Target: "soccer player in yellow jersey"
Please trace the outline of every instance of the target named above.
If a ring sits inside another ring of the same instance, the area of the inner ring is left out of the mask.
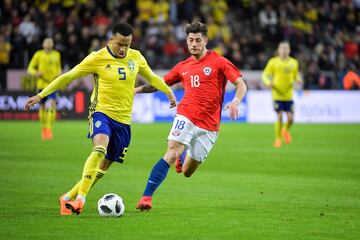
[[[84,207],[86,195],[93,184],[104,175],[107,169],[111,166],[114,161],[122,163],[125,158],[131,138],[130,125],[134,94],[135,80],[138,73],[144,77],[150,84],[167,95],[170,103],[170,107],[176,107],[176,99],[172,91],[164,82],[161,78],[153,73],[142,54],[138,51],[130,48],[133,30],[131,26],[126,23],[120,23],[112,28],[112,36],[106,47],[96,52],[92,52],[80,63],[68,72],[60,76],[41,92],[37,95],[29,98],[25,106],[25,110],[27,110],[46,96],[70,83],[73,80],[89,74],[93,74],[94,86],[93,92],[91,98],[91,103],[89,115],[89,137],[92,137],[93,148],[85,163],[81,179],[76,183],[72,189],[60,197],[60,215],[68,215],[75,213],[80,214]]]
[[[292,140],[289,130],[293,122],[293,103],[294,81],[301,83],[298,71],[299,67],[298,61],[290,56],[290,46],[288,42],[281,42],[278,47],[278,56],[271,58],[268,62],[262,74],[262,80],[267,87],[271,88],[274,104],[274,108],[277,114],[277,120],[275,123],[275,136],[274,147],[278,148],[282,146],[281,132],[286,143],[289,144]],[[287,117],[287,122],[284,127],[282,121],[283,112],[285,112]]]
[[[61,74],[61,64],[60,53],[53,49],[54,44],[52,38],[46,38],[43,42],[43,50],[40,50],[35,53],[31,60],[27,70],[29,74],[36,78],[37,91],[40,92],[50,84],[55,78]],[[43,140],[49,140],[53,138],[52,129],[56,116],[56,92],[53,93],[41,99],[40,103],[39,112],[39,118],[41,125],[42,130],[41,135]]]

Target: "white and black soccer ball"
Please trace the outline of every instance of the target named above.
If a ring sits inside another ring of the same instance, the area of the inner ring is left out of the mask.
[[[125,206],[122,198],[116,194],[112,193],[108,193],[103,196],[103,197],[99,199],[98,204],[98,211],[100,216],[107,217],[120,217],[124,214],[125,208]]]

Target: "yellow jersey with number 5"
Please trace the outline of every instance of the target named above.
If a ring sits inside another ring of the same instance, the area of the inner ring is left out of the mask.
[[[127,124],[131,124],[131,119],[134,94],[135,80],[138,73],[143,77],[153,86],[166,94],[170,94],[172,91],[158,75],[154,74],[143,56],[138,50],[128,49],[126,57],[117,59],[108,46],[98,51],[90,54],[80,63],[68,72],[58,77],[37,95],[41,98],[43,98],[51,93],[64,87],[72,81],[78,78],[91,74],[93,75],[93,91],[91,97],[90,116],[95,112],[101,112],[113,119],[121,123]]]
[[[281,57],[272,57],[268,62],[264,70],[262,78],[264,82],[271,81],[273,85],[272,91],[272,95],[274,100],[286,101],[290,101],[293,97],[294,85],[294,81],[298,81],[298,73],[299,65],[297,60],[291,57],[284,59],[279,58]]]
[[[134,95],[134,89],[136,77],[138,73],[145,77],[152,77],[153,74],[145,59],[139,51],[133,49],[129,49],[125,58],[116,58],[108,47],[106,47],[98,51],[90,54],[72,70],[78,72],[82,75],[93,74],[93,91],[91,97],[90,115],[95,112],[101,112],[107,115],[111,118],[119,122],[127,124],[131,124],[131,118]]]

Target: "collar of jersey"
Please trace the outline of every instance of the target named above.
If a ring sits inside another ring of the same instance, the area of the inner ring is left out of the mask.
[[[112,57],[117,58],[110,48],[109,48],[108,44],[106,47],[111,56],[114,56]]]
[[[213,50],[207,49],[207,51],[205,55],[200,59],[198,60],[191,56],[190,58],[194,61],[199,62],[203,61],[203,59],[204,59],[213,52],[211,51]]]

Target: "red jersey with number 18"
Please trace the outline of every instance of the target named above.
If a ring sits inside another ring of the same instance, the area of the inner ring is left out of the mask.
[[[221,109],[227,80],[234,82],[237,78],[241,77],[241,73],[230,61],[214,52],[215,51],[208,50],[205,56],[199,60],[197,60],[193,57],[189,57],[187,60],[180,62],[164,76],[165,81],[168,85],[172,85],[178,82],[182,82],[185,91],[184,96],[177,108],[177,114],[182,115],[189,119],[197,126],[204,129],[212,131],[218,131],[220,125]]]

